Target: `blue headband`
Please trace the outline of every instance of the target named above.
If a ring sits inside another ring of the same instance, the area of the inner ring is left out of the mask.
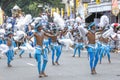
[[[36,28],[42,27],[42,23],[40,22],[37,24],[36,24],[35,28],[38,29]]]
[[[42,27],[42,23],[40,22],[36,24],[34,30],[35,28],[35,32],[39,31],[37,29],[40,27]]]
[[[13,32],[9,31],[6,33],[6,37],[7,36],[11,34],[13,34]]]
[[[88,27],[88,28],[90,31],[92,27],[95,26],[95,22],[94,22],[90,23],[90,25]]]

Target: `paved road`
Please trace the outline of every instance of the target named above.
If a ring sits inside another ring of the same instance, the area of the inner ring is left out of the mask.
[[[48,55],[49,59],[49,61],[47,67],[46,72],[48,75],[48,77],[42,78],[38,78],[37,68],[35,59],[31,58],[33,59],[28,58],[28,54],[24,54],[22,59],[17,55],[15,55],[15,57],[13,61],[12,62],[13,67],[9,68],[7,67],[6,62],[7,60],[5,56],[0,59],[0,80],[120,80],[120,54],[117,54],[111,53],[111,59],[112,63],[110,64],[108,63],[107,58],[108,57],[104,57],[103,60],[102,64],[98,64],[97,67],[97,75],[91,75],[90,72],[89,62],[87,56],[87,54],[85,50],[83,50],[80,58],[76,56],[74,59],[72,56],[73,51],[63,51],[62,56],[61,54],[60,65],[58,66],[52,66],[51,61],[51,54]]]

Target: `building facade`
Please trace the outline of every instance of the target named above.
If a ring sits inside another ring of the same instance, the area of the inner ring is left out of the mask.
[[[90,4],[89,2],[88,5],[88,9],[87,7],[88,12],[88,16],[89,15],[86,19],[87,22],[93,21],[97,18],[98,20],[102,15],[102,13],[106,13],[106,14],[109,18],[110,19],[110,23],[115,23],[116,22],[120,23],[120,14],[119,12],[118,16],[114,16],[112,13],[112,0],[101,0],[100,4],[98,4],[100,5],[96,4],[96,0],[91,0]],[[120,12],[120,0],[118,0],[119,10]],[[92,20],[91,18],[92,15]],[[94,19],[93,20],[93,18],[94,18]],[[91,20],[90,21],[90,19],[91,19]]]

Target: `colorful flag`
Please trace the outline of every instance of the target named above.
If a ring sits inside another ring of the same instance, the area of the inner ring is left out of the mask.
[[[56,10],[55,8],[51,8],[51,16],[52,18],[53,14]]]
[[[88,3],[84,3],[83,6],[84,4],[84,8],[88,8]]]
[[[67,15],[69,18],[70,14],[70,6],[68,6],[67,9]]]
[[[96,0],[96,4],[100,4],[100,0]]]
[[[76,0],[76,8],[78,8],[80,4],[80,0]]]
[[[119,12],[118,0],[112,0],[112,14],[116,16],[120,13]]]

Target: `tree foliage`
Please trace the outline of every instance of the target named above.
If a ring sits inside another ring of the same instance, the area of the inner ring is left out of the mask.
[[[38,7],[39,4],[48,5],[51,7],[55,7],[62,8],[60,7],[64,8],[64,4],[61,3],[61,0],[0,0],[0,4],[1,8],[5,11],[6,15],[12,16],[11,15],[11,10],[15,5],[16,4],[20,7],[25,14],[32,14],[33,16],[37,16],[39,14],[40,10],[43,10],[39,8]]]

